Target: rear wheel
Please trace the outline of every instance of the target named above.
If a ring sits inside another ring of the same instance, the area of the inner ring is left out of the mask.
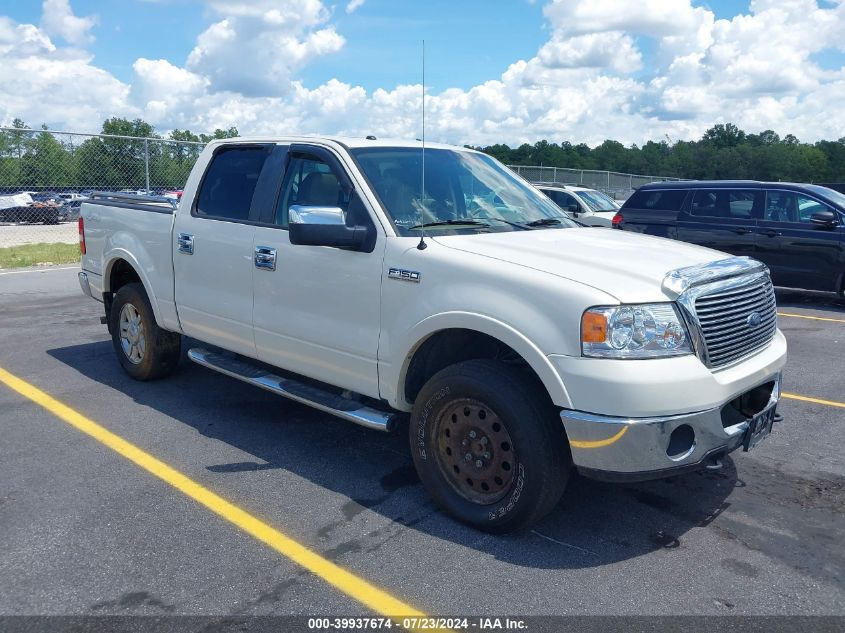
[[[181,350],[181,335],[162,329],[156,324],[152,307],[141,283],[130,283],[121,287],[115,295],[112,303],[110,316],[113,345],[122,367],[133,379],[144,381],[165,377],[173,372],[179,361]]]
[[[413,459],[423,484],[438,505],[457,519],[482,530],[497,533],[523,528],[537,521],[554,507],[566,486],[571,464],[565,433],[544,392],[522,371],[497,361],[471,360],[444,369],[427,382],[416,399],[409,430]]]

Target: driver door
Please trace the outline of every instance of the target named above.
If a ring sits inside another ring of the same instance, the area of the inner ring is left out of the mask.
[[[306,144],[291,145],[278,196],[261,211],[262,223],[255,228],[254,241],[255,253],[253,323],[258,358],[272,365],[374,398],[379,397],[377,363],[380,322],[380,297],[385,236],[353,186],[353,182],[337,156],[325,147]],[[341,207],[346,213],[347,225],[371,225],[374,239],[364,250],[356,251],[324,246],[293,245],[287,232],[290,206],[303,206]],[[267,262],[272,252],[272,266]]]

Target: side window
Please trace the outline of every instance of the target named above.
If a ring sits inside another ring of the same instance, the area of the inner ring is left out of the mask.
[[[694,195],[690,212],[692,216],[722,218],[741,220],[752,220],[755,216],[755,204],[760,194],[753,190],[738,190],[716,189],[714,190],[697,190]]]
[[[727,190],[706,190],[700,189],[695,191],[690,210],[691,216],[704,217],[727,217],[729,213],[727,202]]]
[[[285,176],[275,216],[275,223],[280,226],[288,227],[289,208],[294,205],[307,206],[340,207],[346,212],[349,205],[349,195],[343,189],[337,176],[326,162],[316,157],[298,155],[293,155],[291,159]]]
[[[821,211],[830,211],[831,209],[826,205],[813,198],[799,194],[797,197],[798,201],[798,218],[801,223],[811,223],[811,216],[815,213]]]
[[[662,210],[679,211],[683,205],[687,191],[682,190],[656,189],[654,190],[638,190],[629,199],[624,206],[627,208],[650,210]]]
[[[766,191],[766,202],[764,214],[764,219],[773,222],[799,222],[799,216],[798,193],[789,191]]]
[[[571,195],[567,193],[558,191],[555,193],[556,197],[554,200],[560,207],[565,208],[574,205],[580,209],[580,206],[575,198]]]
[[[244,221],[248,219],[252,200],[261,171],[270,153],[271,148],[250,146],[244,147],[233,146],[223,148],[214,155],[201,183],[196,205],[196,215],[200,217],[218,218],[227,220]]]

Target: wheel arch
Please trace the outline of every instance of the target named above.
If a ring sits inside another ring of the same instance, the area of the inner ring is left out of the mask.
[[[160,310],[149,280],[144,273],[143,269],[133,255],[124,249],[114,249],[104,258],[106,262],[103,268],[103,297],[107,316],[109,315],[114,294],[124,285],[128,283],[141,283],[152,307],[157,324],[161,326],[162,322]]]
[[[433,374],[451,364],[475,358],[500,358],[506,362],[523,362],[543,386],[551,401],[557,406],[570,407],[571,402],[561,378],[549,360],[529,338],[509,325],[486,316],[467,313],[450,313],[430,317],[417,325],[409,334],[406,349],[395,384],[395,400],[392,404],[398,408],[409,410],[420,388]]]

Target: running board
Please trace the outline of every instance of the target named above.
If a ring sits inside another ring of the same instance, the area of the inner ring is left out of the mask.
[[[188,351],[189,359],[198,364],[287,398],[368,428],[384,431],[391,431],[395,420],[395,415],[381,411],[310,385],[290,379],[282,378],[248,361],[202,348],[193,348]]]

